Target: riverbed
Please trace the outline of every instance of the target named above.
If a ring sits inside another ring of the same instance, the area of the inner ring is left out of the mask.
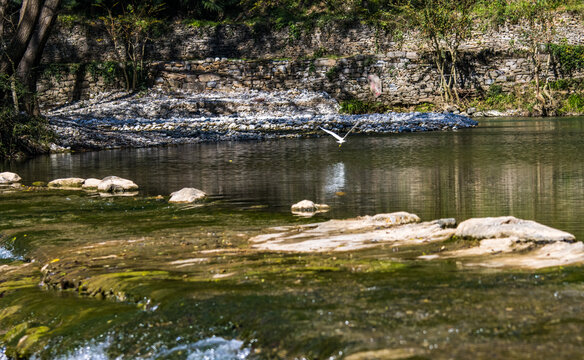
[[[456,259],[421,261],[418,257],[443,247],[463,247],[459,242],[393,249],[384,247],[342,253],[296,254],[251,251],[247,240],[271,227],[399,211],[413,212],[425,220],[452,217],[460,221],[473,217],[509,215],[537,221],[584,238],[584,173],[583,118],[553,119],[498,119],[481,121],[478,128],[453,131],[378,135],[354,134],[340,149],[331,137],[191,144],[168,147],[57,154],[3,165],[2,170],[21,174],[24,184],[70,176],[89,177],[120,176],[134,180],[141,188],[138,197],[108,198],[76,191],[20,191],[0,194],[0,257],[0,354],[57,358],[155,358],[181,359],[298,358],[398,359],[412,357],[438,359],[461,358],[578,358],[582,352],[584,277],[580,266],[557,267],[534,271],[514,269],[497,270],[463,266]],[[207,191],[209,199],[201,205],[170,205],[165,199],[170,193],[188,185]],[[305,198],[330,205],[330,211],[307,218],[291,215],[290,205]],[[47,264],[61,271],[53,276],[67,281],[43,283],[42,267]]]

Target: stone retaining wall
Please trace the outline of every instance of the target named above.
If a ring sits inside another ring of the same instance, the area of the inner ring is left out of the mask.
[[[421,41],[415,33],[409,33],[398,41],[389,34],[383,34],[371,26],[359,25],[351,28],[330,26],[309,32],[304,31],[296,38],[286,29],[271,32],[260,36],[244,25],[193,28],[176,23],[165,41],[156,41],[156,48],[151,47],[148,52],[154,86],[168,90],[207,91],[219,90],[226,91],[244,88],[262,90],[303,89],[327,92],[338,99],[354,98],[366,101],[397,105],[410,105],[440,100],[439,76],[427,50],[420,47]],[[510,26],[495,33],[476,33],[472,40],[462,45],[464,61],[462,66],[464,95],[473,96],[488,89],[491,85],[499,85],[505,90],[528,86],[532,79],[531,61],[518,43],[512,40],[519,38],[520,28]],[[51,39],[44,57],[45,62],[79,62],[112,60],[113,56],[106,34],[96,25],[76,25],[69,29],[59,29]],[[87,73],[81,65],[74,73],[63,72],[58,76],[44,77],[39,83],[40,100],[46,107],[84,98],[120,84],[107,84],[103,79]],[[579,45],[584,40],[584,25],[578,18],[565,14],[558,18],[557,40]],[[368,75],[378,75],[382,82],[382,94],[377,98],[369,89]],[[316,58],[311,55],[331,52],[340,58]],[[541,76],[556,78],[551,68]],[[272,60],[278,57],[286,57],[281,60]],[[572,74],[580,78],[584,74]]]
[[[305,60],[237,60],[221,59],[157,62],[151,64],[154,87],[170,91],[177,90],[198,92],[219,90],[224,91],[236,91],[242,89],[269,90],[302,89],[317,91],[325,91],[337,99],[359,99],[363,101],[405,106],[440,100],[439,76],[431,61],[415,52],[396,51],[389,56],[360,55],[338,59],[324,58]],[[505,91],[528,86],[533,79],[530,59],[521,56],[503,55],[490,55],[487,62],[474,54],[468,54],[465,69],[465,96],[474,96],[489,89],[493,85],[500,85]],[[107,84],[103,79],[87,74],[64,73],[57,77],[43,77],[38,86],[41,103],[48,105],[56,105],[89,97],[93,93],[117,87],[122,84]],[[370,88],[368,75],[377,75],[382,81],[382,93],[377,98]],[[543,76],[556,78],[551,70]],[[584,74],[574,74],[580,78]]]

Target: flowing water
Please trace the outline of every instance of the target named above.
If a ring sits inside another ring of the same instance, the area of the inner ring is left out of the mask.
[[[280,140],[271,142],[240,142],[52,155],[21,162],[0,164],[0,170],[17,172],[26,184],[63,177],[101,178],[112,174],[131,179],[141,186],[140,196],[129,198],[103,198],[78,192],[36,191],[0,193],[0,272],[0,310],[0,354],[71,359],[139,358],[152,359],[329,358],[367,359],[372,358],[578,358],[584,349],[584,274],[579,266],[532,271],[463,268],[453,260],[423,262],[415,259],[425,248],[391,250],[380,248],[340,254],[300,254],[255,253],[248,251],[246,239],[268,227],[396,211],[414,212],[424,220],[453,217],[460,221],[471,217],[510,215],[535,221],[573,233],[584,240],[584,118],[557,119],[483,120],[478,128],[449,132],[414,133],[384,136],[351,135],[340,149],[332,138]],[[176,206],[154,198],[186,187],[196,187],[207,192],[211,199],[202,206]],[[41,284],[40,267],[46,263],[70,261],[59,276],[84,283],[86,291],[71,285]],[[303,199],[331,205],[331,210],[307,220],[290,215],[290,205]],[[117,242],[104,250],[103,243]]]

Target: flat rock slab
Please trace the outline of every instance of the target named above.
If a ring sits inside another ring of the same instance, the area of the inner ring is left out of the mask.
[[[455,219],[443,219],[422,223],[416,215],[402,212],[342,220],[331,220],[326,222],[306,225],[271,228],[269,233],[256,236],[250,239],[252,249],[288,252],[321,252],[358,250],[384,244],[395,246],[412,246],[448,240],[456,236],[458,250],[447,250],[453,243],[446,243],[435,253],[417,257],[423,260],[458,258],[466,265],[488,267],[510,267],[536,269],[553,266],[570,265],[584,262],[584,243],[578,242],[572,234],[543,225],[533,221],[518,219],[513,217],[477,218],[467,220],[456,226]]]
[[[272,228],[273,233],[260,235],[249,239],[253,243],[252,248],[262,250],[296,252],[317,252],[358,250],[375,246],[382,243],[391,243],[397,246],[405,244],[417,244],[435,241],[443,241],[453,236],[455,230],[447,227],[455,224],[454,219],[447,219],[421,223],[417,215],[404,212],[381,214],[344,220],[331,220],[326,222],[308,225]]]
[[[495,268],[512,267],[528,269],[539,269],[548,267],[574,265],[575,264],[584,263],[584,243],[580,242],[570,243],[561,241],[545,245],[541,247],[537,247],[527,252],[513,253],[509,253],[498,256],[489,257],[479,262],[466,264],[469,266],[477,266]]]
[[[474,218],[460,223],[454,235],[464,239],[479,240],[478,246],[435,254],[420,256],[419,258],[429,260],[441,258],[463,258],[469,261],[466,265],[471,266],[494,267],[510,267],[534,269],[556,266],[575,264],[584,262],[584,244],[576,241],[575,236],[569,233],[543,225],[533,221],[519,219],[510,216],[502,217]]]
[[[48,187],[54,188],[73,189],[81,189],[85,181],[85,179],[81,178],[72,177],[70,178],[65,178],[57,179],[53,180],[48,183]]]

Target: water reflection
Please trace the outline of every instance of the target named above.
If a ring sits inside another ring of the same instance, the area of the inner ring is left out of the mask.
[[[4,164],[2,169],[19,173],[26,183],[70,176],[89,177],[121,176],[134,180],[146,195],[166,195],[183,187],[196,187],[234,204],[265,205],[273,211],[288,212],[291,204],[306,199],[331,205],[331,211],[322,217],[344,217],[394,211],[411,211],[426,219],[454,217],[460,220],[475,216],[511,215],[534,220],[578,234],[584,234],[580,219],[584,214],[584,165],[579,159],[583,158],[584,118],[525,120],[483,120],[478,128],[444,133],[421,133],[379,136],[354,136],[341,149],[327,138],[282,140],[270,142],[232,142],[171,147],[52,155],[21,163]],[[337,196],[341,190],[346,196]]]
[[[344,190],[346,178],[345,171],[345,167],[344,163],[340,162],[335,164],[328,166],[326,175],[325,182],[324,190],[326,195],[333,195],[338,192]]]

